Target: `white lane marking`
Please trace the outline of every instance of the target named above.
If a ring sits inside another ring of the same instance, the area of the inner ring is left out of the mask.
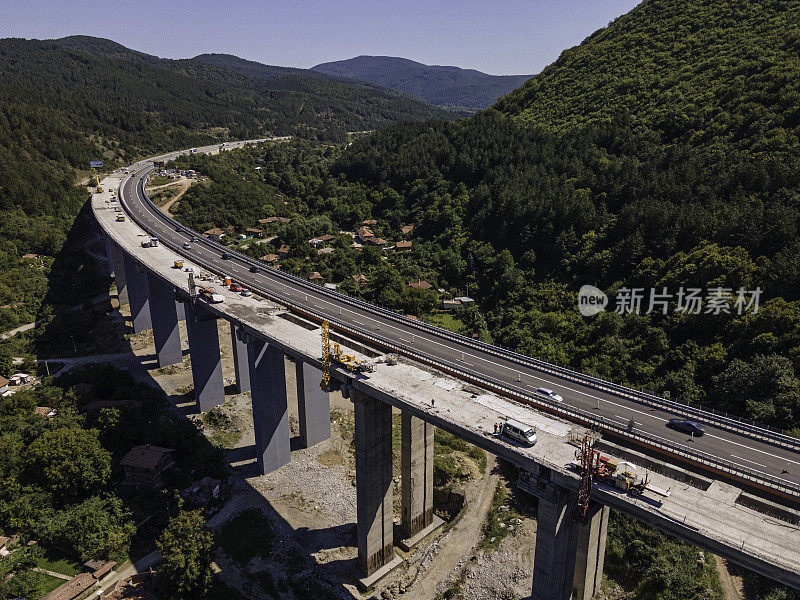
[[[705,436],[721,440],[721,441],[736,445],[746,449],[755,451],[777,459],[785,462],[789,462],[795,464],[800,465],[800,462],[799,462],[783,457],[755,448],[730,440],[726,440],[715,435],[706,433]]]
[[[762,467],[767,468],[767,465],[750,460],[733,454],[731,454],[731,456],[740,460],[754,464]]]
[[[562,388],[584,396],[606,402],[613,405],[651,418],[665,423],[666,420],[651,414],[627,406],[621,405],[604,398],[579,390],[528,373],[527,378],[545,382],[554,386]],[[706,434],[706,436],[750,450],[781,460],[800,465],[800,462],[784,458],[762,450],[710,434]],[[491,365],[517,373],[517,370],[507,366],[493,362],[488,359],[465,351],[464,355]],[[378,320],[356,312],[346,307],[341,308],[347,312],[373,322],[378,322]],[[316,297],[316,302],[336,308],[340,306],[321,297]],[[426,337],[427,342],[446,348],[453,349],[448,345]],[[389,323],[385,323],[386,329],[393,329],[399,332],[403,332],[403,330]],[[363,327],[367,326],[353,319],[352,322]],[[147,203],[141,202],[145,208]],[[138,196],[138,186],[136,191]]]

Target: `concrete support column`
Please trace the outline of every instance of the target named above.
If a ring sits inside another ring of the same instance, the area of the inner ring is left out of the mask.
[[[434,452],[434,426],[404,411],[401,416],[401,456],[402,532],[409,539],[433,523],[433,474]]]
[[[225,399],[219,343],[217,328],[217,319],[213,314],[202,308],[199,302],[188,302],[184,304],[186,313],[186,321],[195,397],[197,405],[199,411],[204,412],[223,403]]]
[[[232,321],[230,325],[233,356],[236,380],[236,386],[239,393],[249,392],[251,388],[250,381],[249,366],[247,348],[247,344],[237,336],[236,325]]]
[[[178,324],[178,312],[176,308],[175,292],[172,286],[166,283],[149,271],[147,274],[150,303],[150,310],[156,351],[159,367],[170,365],[182,362],[182,355],[180,335]]]
[[[594,503],[590,508],[589,521],[585,527],[573,522],[570,515],[577,504],[577,493],[562,489],[560,500],[553,502],[539,498],[532,595],[532,600],[590,600],[599,588],[602,575],[609,508]]]
[[[600,589],[604,565],[604,560],[610,507],[593,503],[590,507],[589,520],[586,526],[579,528],[576,558],[575,573],[573,583],[573,600],[591,600]]]
[[[110,248],[113,265],[114,278],[120,307],[129,303],[128,294],[126,284],[126,275],[124,263],[124,254],[120,247],[114,242],[107,238]]]
[[[352,396],[355,412],[355,443],[357,502],[357,524],[358,568],[367,577],[391,562],[394,556],[393,547],[392,441],[392,421],[391,406],[353,389]]]
[[[152,328],[151,318],[149,306],[149,292],[147,279],[144,268],[132,257],[127,253],[123,252],[123,258],[127,292],[128,292],[132,324],[134,332],[138,333]]]
[[[105,245],[107,265],[106,273],[109,277],[114,275],[114,265],[110,239],[107,235],[103,235]]]
[[[256,451],[258,467],[261,474],[269,473],[290,462],[290,432],[288,418],[284,357],[280,350],[262,340],[252,339],[247,344],[247,352],[249,367]]]
[[[308,448],[331,437],[330,410],[330,402],[329,393],[321,389],[322,371],[299,360],[296,363],[296,377],[299,423],[301,447]]]

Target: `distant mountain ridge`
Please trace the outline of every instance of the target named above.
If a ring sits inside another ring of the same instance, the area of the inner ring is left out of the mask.
[[[329,75],[369,82],[421,98],[437,106],[479,110],[489,107],[500,97],[506,95],[532,77],[532,75],[491,75],[475,70],[451,66],[427,65],[408,59],[396,57],[362,55],[351,59],[324,63],[314,66],[311,70]]]

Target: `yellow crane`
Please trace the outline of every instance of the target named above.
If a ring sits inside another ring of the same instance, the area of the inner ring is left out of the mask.
[[[322,322],[322,373],[321,388],[326,391],[330,391],[331,377],[331,368],[334,361],[344,367],[352,373],[374,372],[375,367],[374,363],[370,361],[361,361],[356,358],[355,354],[344,354],[338,342],[331,345],[330,338],[330,325],[327,320]]]
[[[329,391],[331,376],[330,370],[331,368],[331,349],[329,333],[330,324],[326,319],[322,324],[322,358],[323,362],[322,369],[322,373],[321,388],[325,391]]]

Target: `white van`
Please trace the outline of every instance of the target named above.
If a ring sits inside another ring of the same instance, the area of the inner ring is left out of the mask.
[[[502,426],[501,433],[506,436],[514,440],[529,446],[533,446],[537,440],[535,430],[534,428],[518,421],[508,419]]]

